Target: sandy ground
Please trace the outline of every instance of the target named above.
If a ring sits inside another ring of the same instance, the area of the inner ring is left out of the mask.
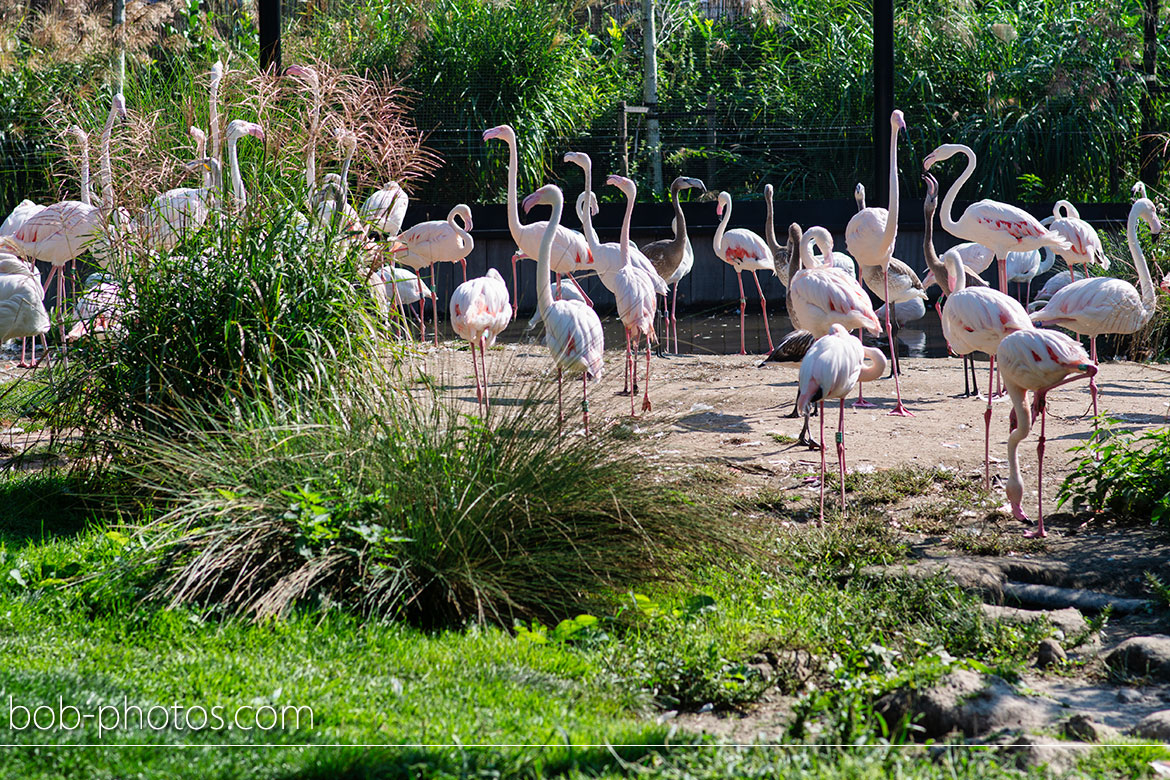
[[[756,369],[757,356],[717,355],[652,358],[650,393],[653,410],[642,414],[640,397],[631,419],[629,397],[617,394],[623,389],[623,352],[606,350],[604,379],[588,388],[592,423],[627,423],[647,438],[646,456],[680,464],[722,464],[746,473],[781,478],[819,468],[819,453],[784,441],[800,432],[801,420],[788,418],[797,391],[798,365],[772,363]],[[982,475],[984,400],[961,397],[963,382],[960,360],[923,358],[904,360],[900,387],[913,418],[888,416],[894,402],[894,381],[888,378],[864,385],[866,399],[876,404],[874,409],[855,409],[847,402],[845,416],[846,466],[864,471],[902,465],[951,468],[975,475]],[[1162,425],[1170,402],[1170,370],[1159,366],[1114,361],[1103,365],[1098,376],[1101,410],[1122,420],[1126,431]],[[1092,430],[1091,418],[1081,416],[1090,405],[1087,382],[1075,382],[1050,393],[1045,466],[1045,509],[1049,512],[1055,492],[1074,459],[1068,449],[1084,443]],[[512,344],[488,351],[492,397],[500,403],[517,403],[531,382],[556,380],[549,353],[539,344]],[[442,381],[455,397],[474,409],[474,382],[469,355],[454,342],[447,342],[422,357],[425,370]],[[992,480],[1006,479],[1009,399],[994,402],[990,444]],[[1019,448],[1025,489],[1025,512],[1035,511],[1037,428]],[[566,430],[580,431],[581,382],[565,383]],[[835,404],[826,417],[830,443],[839,417]],[[982,385],[987,386],[987,363],[977,364]],[[819,420],[813,419],[813,435],[819,440]],[[835,457],[830,444],[829,467],[835,469]],[[639,364],[640,376],[645,372],[644,357]]]

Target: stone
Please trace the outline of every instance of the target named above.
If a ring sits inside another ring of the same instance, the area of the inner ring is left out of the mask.
[[[1138,676],[1147,676],[1162,681],[1170,682],[1170,636],[1160,634],[1151,636],[1133,637],[1124,641],[1105,656],[1105,662],[1112,670]]]
[[[1158,740],[1164,742],[1170,742],[1170,710],[1161,710],[1145,717],[1128,732],[1132,735],[1144,739]]]
[[[984,604],[979,607],[988,618],[1008,623],[1024,624],[1047,619],[1053,628],[1063,633],[1065,639],[1082,636],[1088,629],[1088,625],[1080,611],[1073,607],[1057,610],[1029,610],[988,604]]]
[[[1141,691],[1133,688],[1121,688],[1116,695],[1119,702],[1132,704],[1140,702],[1145,698]]]
[[[1065,652],[1059,643],[1055,639],[1047,638],[1040,642],[1038,649],[1036,663],[1039,668],[1045,668],[1062,665],[1066,662],[1067,657]]]
[[[1148,602],[1141,599],[1125,598],[1095,591],[1038,584],[1008,581],[1003,584],[1003,594],[1008,600],[1021,605],[1053,609],[1076,608],[1082,611],[1100,612],[1108,608],[1118,615],[1135,613],[1146,609]]]
[[[904,718],[919,727],[926,738],[939,738],[957,730],[969,739],[995,730],[1011,728],[1038,729],[1057,719],[1063,708],[1058,703],[1047,699],[1021,696],[1003,679],[993,675],[981,675],[970,670],[958,669],[949,673],[931,688],[924,690],[903,689],[884,696],[874,706],[892,730]]]
[[[1061,727],[1061,732],[1066,738],[1083,742],[1090,742],[1094,743],[1111,742],[1118,734],[1117,730],[1103,724],[1098,723],[1085,714],[1077,714],[1064,721]]]
[[[1022,769],[1030,767],[1046,766],[1050,773],[1063,777],[1074,768],[1079,757],[1084,754],[1089,745],[1081,742],[1054,743],[1054,739],[1041,737],[1030,734],[1023,734],[1016,738],[1006,749],[1009,754],[1014,755],[1017,766]]]
[[[985,560],[957,557],[944,559],[925,559],[911,566],[899,565],[865,567],[860,571],[863,575],[886,578],[908,577],[922,579],[930,579],[942,573],[961,588],[978,593],[994,603],[1003,603],[1003,585],[1006,580],[1004,573],[995,563]]]

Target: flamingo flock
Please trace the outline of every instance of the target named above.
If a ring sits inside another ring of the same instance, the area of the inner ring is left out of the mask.
[[[924,315],[928,287],[938,284],[943,294],[937,307],[950,351],[959,356],[987,355],[989,367],[984,444],[984,485],[990,489],[990,440],[997,365],[1011,402],[1007,492],[1014,516],[1025,521],[1017,450],[1040,416],[1038,459],[1043,462],[1046,393],[1078,378],[1089,378],[1094,416],[1097,412],[1097,335],[1135,333],[1152,319],[1158,303],[1154,282],[1138,238],[1139,221],[1156,234],[1162,228],[1152,202],[1137,188],[1126,232],[1140,287],[1099,274],[1110,267],[1099,236],[1068,201],[1059,201],[1044,221],[1010,204],[984,198],[954,217],[954,203],[978,164],[972,148],[944,143],[924,158],[927,275],[923,278],[894,255],[900,211],[898,141],[908,125],[901,110],[890,114],[889,208],[866,207],[863,186],[854,190],[858,208],[845,230],[846,253],[835,251],[832,234],[822,226],[790,224],[786,244],[777,242],[771,184],[765,188],[767,218],[762,234],[731,224],[733,195],[712,191],[717,221],[711,251],[735,272],[739,292],[740,354],[746,354],[747,303],[742,274],[750,273],[759,298],[770,359],[801,361],[795,414],[805,418],[800,442],[821,451],[821,520],[824,516],[825,458],[824,401],[839,402],[836,445],[843,512],[845,499],[845,399],[860,383],[877,381],[889,364],[897,398],[890,415],[914,417],[902,398],[893,326]],[[305,241],[331,235],[371,255],[365,283],[383,311],[418,304],[418,341],[428,341],[424,302],[431,300],[434,346],[439,346],[435,264],[460,262],[464,281],[452,292],[448,309],[453,330],[470,345],[479,411],[489,414],[488,351],[516,315],[519,294],[515,264],[522,258],[535,260],[537,311],[529,327],[541,320],[558,381],[558,419],[564,422],[563,376],[581,377],[583,432],[589,434],[589,383],[604,373],[604,340],[600,320],[580,282],[592,274],[613,294],[625,333],[625,387],[632,417],[651,412],[651,350],[664,338],[677,354],[677,286],[695,265],[696,256],[679,198],[686,190],[708,193],[701,179],[679,176],[669,188],[674,215],[671,237],[639,247],[630,239],[637,186],[628,177],[611,175],[604,182],[626,197],[619,241],[602,243],[592,225],[597,206],[591,159],[582,152],[568,152],[563,159],[581,168],[585,181],[576,202],[581,232],[560,225],[566,198],[560,187],[549,184],[521,200],[518,185],[519,138],[508,124],[483,131],[485,149],[500,140],[507,146],[506,206],[509,231],[514,242],[511,289],[497,269],[468,280],[466,259],[475,248],[473,209],[458,203],[445,218],[404,227],[410,200],[400,183],[388,181],[356,208],[349,203],[349,172],[358,136],[327,115],[319,78],[311,67],[291,66],[285,75],[297,80],[308,101],[305,216],[297,225]],[[225,71],[218,62],[211,75],[211,152],[204,129],[191,127],[197,157],[185,166],[202,183],[161,193],[137,217],[115,208],[109,149],[114,126],[127,113],[122,95],[115,96],[101,137],[100,204],[90,194],[87,133],[78,126],[69,131],[83,149],[79,198],[42,206],[25,200],[0,224],[0,338],[44,338],[52,322],[43,303],[45,289],[57,281],[57,317],[64,346],[65,267],[90,250],[101,263],[97,247],[123,232],[133,235],[151,252],[168,251],[223,212],[244,212],[251,202],[240,169],[238,145],[247,136],[265,143],[264,127],[241,119],[229,121],[221,137],[217,94]],[[760,272],[773,272],[786,288],[786,306],[795,330],[773,347]],[[930,169],[955,156],[965,157],[967,165],[946,191],[937,214],[943,229],[964,242],[938,256],[932,244],[939,186]],[[77,310],[92,329],[117,334],[104,277],[79,298]],[[341,152],[340,172],[320,173],[315,154],[324,123],[331,126]],[[1029,305],[1032,281],[1050,269],[1059,257],[1069,269],[1052,277]],[[885,328],[890,356],[862,344],[860,331],[880,336]],[[814,405],[820,405],[822,440],[814,443],[807,432]],[[1059,327],[1091,339],[1088,353],[1074,339],[1042,326]],[[547,220],[522,222],[537,204],[551,208]],[[996,261],[999,287],[992,290],[980,276]],[[636,400],[642,340],[646,357],[640,408]],[[44,285],[32,262],[37,259],[52,266]],[[20,367],[36,365],[35,347],[31,362],[22,348]],[[1017,282],[1019,299],[1008,294],[1008,282]],[[1044,535],[1042,507],[1034,534]],[[870,292],[884,305],[875,311]],[[420,277],[430,267],[430,286]]]

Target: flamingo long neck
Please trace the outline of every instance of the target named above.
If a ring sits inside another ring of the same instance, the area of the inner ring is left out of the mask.
[[[976,158],[974,152],[966,146],[960,148],[961,152],[967,156],[967,165],[963,172],[956,180],[948,190],[944,198],[941,209],[940,220],[943,227],[953,235],[959,235],[955,232],[959,227],[952,217],[953,205],[959,191],[972,175],[976,166]]]
[[[91,205],[92,198],[90,188],[90,165],[88,135],[83,132],[78,137],[81,147],[80,169],[81,187],[81,201],[87,205]]]
[[[1006,492],[1014,507],[1018,508],[1022,499],[1023,489],[1018,460],[1018,446],[1030,432],[1031,418],[1025,403],[1026,390],[1008,383],[1007,389],[1012,402],[1013,412],[1017,427],[1010,432],[1008,439],[1008,452],[1009,474],[1006,486]]]
[[[811,248],[814,241],[814,236],[810,233],[805,233],[801,240],[799,249],[800,267],[804,269],[813,269],[819,267],[819,264],[812,254]],[[790,284],[792,278],[790,275]]]
[[[592,202],[593,198],[591,186],[592,178],[592,170],[591,159],[585,154],[582,166],[585,180],[584,187],[585,199],[584,212],[581,217],[582,223],[582,231],[591,252],[597,252],[600,248],[600,242],[592,224]]]
[[[345,157],[341,169],[341,182],[339,192],[338,212],[341,212],[348,201],[348,176],[352,160],[356,150],[356,144],[348,144]]]
[[[679,198],[681,189],[675,189],[672,194],[675,221],[674,230],[674,237],[671,246],[676,251],[685,251],[685,246],[688,239],[686,221],[681,206]],[[770,212],[770,201],[769,203],[769,214]]]
[[[621,229],[619,241],[621,262],[622,267],[630,264],[630,230],[636,192],[627,192],[627,205]]]
[[[729,199],[719,224],[716,230],[713,241],[716,254],[723,260],[725,253],[723,246],[723,240],[726,229],[731,217],[732,203]]]
[[[1139,279],[1142,306],[1145,318],[1152,317],[1156,307],[1156,295],[1145,256],[1138,239],[1137,226],[1138,218],[1138,209],[1136,205],[1131,210],[1128,220],[1127,229],[1127,239],[1129,247]]]
[[[924,208],[925,228],[923,242],[924,258],[928,268],[933,274],[944,296],[950,293],[950,285],[949,276],[945,265],[940,259],[933,245],[933,224],[936,207],[929,205]]]
[[[864,362],[860,373],[858,381],[863,383],[877,381],[884,375],[888,367],[888,362],[884,354],[879,349],[871,347],[864,347],[863,352],[864,356],[863,361],[868,359],[868,364]]]
[[[227,146],[233,195],[237,205],[242,206],[246,205],[246,195],[239,167],[237,147],[239,136],[233,134],[228,139]]]
[[[509,146],[509,162],[507,184],[507,217],[510,232],[514,241],[519,246],[521,236],[522,224],[519,217],[518,190],[518,155],[517,142],[514,134],[505,133],[502,137]],[[559,222],[559,216],[563,208],[563,196],[562,199],[562,209],[553,209],[558,216],[556,222]]]
[[[891,132],[890,147],[890,163],[888,187],[889,191],[889,205],[886,224],[883,234],[879,257],[886,259],[891,258],[896,238],[900,204],[897,162],[897,142],[899,134],[899,128],[895,126]]]
[[[312,85],[313,91],[313,107],[311,117],[309,141],[306,159],[306,180],[309,192],[311,197],[315,187],[316,179],[315,156],[317,135],[318,136],[322,103],[319,82],[315,79]]]
[[[775,235],[774,224],[773,190],[769,187],[766,191],[766,209],[765,232],[764,239],[775,255],[777,250],[780,246]],[[676,192],[675,197],[675,209],[677,218],[681,219],[681,215]]]
[[[466,229],[466,225],[469,224],[470,211],[464,205],[458,205],[452,209],[448,216],[447,222],[461,239],[464,247],[470,249],[474,244],[473,240],[470,234]],[[455,217],[459,217],[463,224],[462,226],[455,221]]]
[[[222,163],[221,152],[221,137],[218,107],[218,99],[220,83],[223,76],[222,69],[218,60],[213,69],[210,81],[209,112],[209,121],[211,136],[211,156]]]
[[[966,288],[966,269],[961,259],[957,254],[953,253],[945,260],[945,267],[946,275],[950,283],[950,294],[954,294],[960,292]]]
[[[206,159],[207,139],[204,134],[200,133],[195,136],[196,144],[196,159]],[[207,166],[203,172],[201,178],[203,189],[210,189],[213,183],[213,179],[210,166]]]
[[[111,154],[110,150],[112,131],[117,111],[116,107],[112,107],[103,130],[101,138],[101,148],[99,168],[99,174],[101,178],[102,198],[102,211],[107,214],[112,213],[114,206],[114,190],[112,180]]]
[[[563,209],[563,197],[559,192],[555,192],[553,196],[551,216],[543,234],[538,255],[537,276],[537,297],[538,309],[543,320],[547,322],[547,313],[553,302],[553,297],[550,279],[552,246],[554,241],[556,228],[560,221]],[[515,203],[510,199],[510,205]]]

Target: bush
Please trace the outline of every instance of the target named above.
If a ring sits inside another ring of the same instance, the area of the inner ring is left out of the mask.
[[[1086,501],[1093,509],[1107,509],[1123,517],[1148,521],[1156,526],[1170,518],[1170,431],[1165,428],[1149,430],[1139,433],[1122,432],[1115,430],[1120,420],[1108,420],[1086,445],[1073,450],[1086,453],[1060,487],[1058,507],[1070,500]]]

